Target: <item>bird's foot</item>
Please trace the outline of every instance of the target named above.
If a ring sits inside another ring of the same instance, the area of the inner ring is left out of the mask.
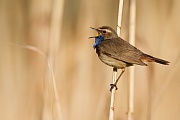
[[[116,85],[117,84],[110,84],[111,88],[110,86],[110,91],[111,93],[114,87],[116,90],[118,89]]]

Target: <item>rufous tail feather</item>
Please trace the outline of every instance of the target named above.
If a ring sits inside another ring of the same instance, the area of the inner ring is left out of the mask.
[[[143,54],[142,60],[144,60],[150,62],[154,62],[165,65],[169,65],[170,62],[165,60],[154,57],[147,54]]]

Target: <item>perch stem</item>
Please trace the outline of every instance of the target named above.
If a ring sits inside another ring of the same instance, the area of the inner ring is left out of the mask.
[[[117,32],[118,36],[120,36],[121,30],[121,24],[122,18],[123,4],[123,0],[119,0],[119,4],[118,17]],[[112,88],[111,95],[110,109],[109,116],[109,120],[114,120],[114,106],[115,96],[116,88],[114,88],[113,90]],[[116,79],[117,72],[117,68],[113,68],[113,75],[112,80],[113,78],[113,85],[115,83]]]

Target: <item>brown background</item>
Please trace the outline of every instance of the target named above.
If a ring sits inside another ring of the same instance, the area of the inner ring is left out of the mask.
[[[118,0],[30,0],[0,0],[0,120],[51,120],[58,119],[58,115],[63,120],[108,120],[110,98],[109,85],[112,80],[112,68],[105,65],[99,60],[93,48],[94,40],[89,40],[88,36],[94,36],[95,32],[88,27],[97,27],[104,25],[109,25],[116,29],[117,22]],[[135,66],[135,120],[180,120],[180,62],[180,13],[180,0],[137,0],[136,38],[136,46],[143,51],[154,56],[168,60],[172,63],[168,66],[164,66],[150,62],[148,67]],[[119,88],[116,95],[115,108],[115,120],[126,120],[127,104],[127,82],[128,74],[126,70],[118,85]],[[59,99],[60,109],[59,113],[56,108],[56,104],[52,85],[52,78],[49,76],[52,69],[48,70],[46,58],[36,51],[29,50],[17,45],[22,45],[26,47],[30,45],[40,49],[49,56],[54,72]],[[129,2],[125,0],[124,6],[121,37],[128,40],[128,18]]]

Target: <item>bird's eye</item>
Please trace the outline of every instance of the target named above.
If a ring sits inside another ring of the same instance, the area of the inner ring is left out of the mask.
[[[102,33],[106,33],[105,29],[104,31],[103,29]]]

